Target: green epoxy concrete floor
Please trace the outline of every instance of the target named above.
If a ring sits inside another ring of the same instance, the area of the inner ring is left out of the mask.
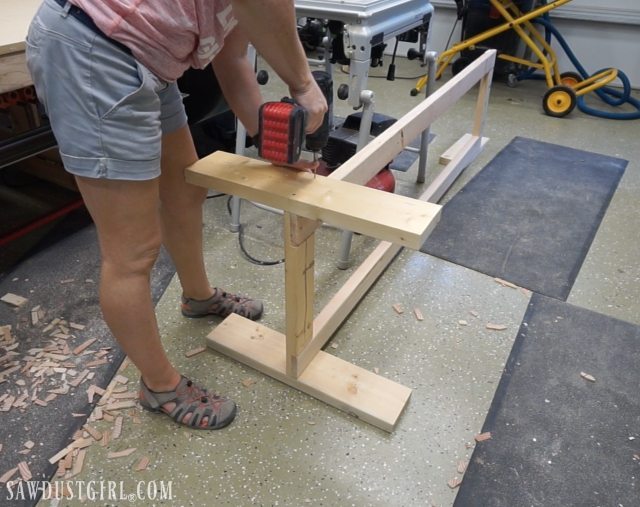
[[[225,430],[210,433],[181,429],[164,417],[141,413],[142,424],[135,424],[127,416],[122,437],[108,449],[138,448],[130,458],[106,459],[107,448],[91,446],[80,480],[124,480],[127,488],[135,488],[135,481],[172,481],[173,499],[163,505],[224,506],[451,506],[456,493],[446,483],[455,476],[458,462],[471,457],[473,436],[480,430],[529,299],[523,292],[498,285],[492,278],[432,257],[404,250],[336,334],[329,352],[415,389],[395,432],[388,434],[212,351],[187,359],[183,353],[199,345],[217,321],[183,319],[178,312],[179,286],[175,279],[156,308],[165,344],[176,365],[185,373],[235,398],[241,409],[235,422]],[[454,193],[514,137],[518,135],[629,159],[630,163],[591,248],[568,302],[640,324],[640,268],[637,262],[640,207],[637,197],[640,187],[640,124],[591,118],[577,111],[568,119],[550,119],[541,112],[542,83],[530,81],[512,89],[501,83],[494,83],[485,133],[491,140],[480,157],[453,186]],[[240,257],[236,235],[228,232],[225,198],[208,200],[205,211],[207,263],[213,280],[224,287],[264,298],[267,308],[263,323],[276,329],[283,329],[283,267],[257,267]],[[249,251],[260,258],[275,259],[282,256],[280,217],[244,204],[242,215]],[[325,226],[318,235],[316,266],[319,308],[350,274],[334,268],[341,233]],[[433,176],[438,155],[465,131],[471,120],[473,99],[469,96],[435,124],[429,175]],[[369,84],[376,93],[377,111],[398,117],[418,102],[407,94],[414,81],[372,79]],[[354,266],[370,252],[374,241],[356,235],[352,252]],[[416,196],[415,167],[408,174],[398,174],[398,192]],[[420,323],[408,312],[397,316],[391,304],[422,308],[425,319]],[[131,472],[141,455],[148,455],[152,461],[146,472]],[[415,64],[401,61],[397,75],[418,75]],[[485,330],[486,322],[505,324],[508,330],[498,332]],[[351,111],[338,101],[335,113],[345,115]],[[136,371],[130,366],[123,373],[135,381]],[[241,382],[249,377],[257,382],[247,389]],[[76,500],[64,505],[86,505]]]

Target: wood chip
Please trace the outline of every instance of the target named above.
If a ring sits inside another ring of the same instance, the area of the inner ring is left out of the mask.
[[[98,339],[96,338],[92,338],[87,340],[73,349],[73,354],[75,355],[79,355],[90,346]]]
[[[488,440],[492,438],[491,432],[483,432],[485,433],[477,434],[474,438],[476,442],[480,442]]]
[[[135,471],[145,471],[150,463],[150,459],[147,456],[143,456],[135,466]]]
[[[203,346],[200,346],[185,352],[185,357],[190,358],[195,356],[205,351],[207,347]]]
[[[120,437],[121,433],[122,433],[123,421],[123,416],[118,416],[115,420],[113,428],[111,434],[111,439],[114,440]]]
[[[65,471],[71,469],[73,465],[73,452],[69,452],[61,461],[60,459],[59,466],[65,470]]]
[[[35,445],[36,444],[32,441],[30,440],[24,443],[24,447],[28,449],[32,449]]]
[[[375,367],[374,366],[373,371],[375,374],[379,374],[379,368],[377,367]]]
[[[10,481],[13,476],[18,472],[18,467],[14,467],[6,472],[1,476],[0,477],[0,483],[4,484]]]
[[[249,388],[255,384],[256,382],[254,379],[248,378],[241,381],[241,382],[244,387]]]
[[[507,326],[505,325],[491,323],[487,323],[486,326],[487,329],[492,330],[498,331],[502,331],[507,329]]]
[[[397,314],[401,314],[405,312],[404,311],[403,307],[400,303],[396,303],[392,305],[392,307]]]
[[[330,346],[331,348],[336,349],[339,347],[337,343],[331,343]]]
[[[129,382],[129,379],[126,377],[122,375],[119,374],[114,377],[114,382],[125,385],[126,384]]]
[[[462,481],[460,478],[457,477],[450,479],[447,483],[447,485],[452,489],[459,487]]]
[[[72,322],[70,322],[69,325],[70,328],[77,330],[84,330],[85,328],[85,326],[84,325]]]
[[[137,399],[139,398],[139,394],[137,392],[133,391],[124,391],[126,392],[112,394],[111,399]]]
[[[102,432],[91,426],[85,424],[83,427],[91,437],[95,439],[96,441],[100,441],[102,438]]]
[[[468,324],[469,323],[465,320],[460,320],[459,319],[458,324],[462,326],[467,326]]]
[[[73,465],[71,473],[69,478],[79,475],[82,471],[86,454],[86,449],[81,449],[78,454]]]
[[[126,400],[122,401],[107,404],[107,405],[103,406],[103,410],[107,411],[122,410],[128,408],[134,408],[137,404],[135,400]]]
[[[416,308],[413,309],[413,312],[415,316],[418,321],[423,321],[424,319],[424,317],[420,309],[416,307]]]
[[[478,312],[474,310],[470,310],[469,313],[473,316],[477,318],[479,318],[479,314]]]
[[[18,295],[11,293],[7,293],[0,298],[0,301],[4,302],[10,305],[18,308],[24,305],[28,300],[28,299]]]
[[[460,474],[464,474],[466,470],[467,466],[467,462],[463,460],[459,460],[457,466],[457,472]]]
[[[580,376],[584,379],[590,382],[594,382],[596,381],[595,377],[585,372],[580,372]]]
[[[508,281],[507,281],[500,278],[494,278],[494,281],[502,286],[514,289],[518,289],[520,287]]]
[[[84,365],[88,368],[93,368],[108,363],[108,360],[105,358],[101,358],[103,359],[94,360],[87,363]]]
[[[60,451],[50,458],[49,457],[49,461],[52,465],[58,462],[58,461],[66,456],[72,451],[77,448],[79,449],[87,447],[92,444],[92,440],[80,438],[76,440]]]
[[[78,375],[73,381],[69,382],[69,386],[70,385],[74,387],[78,387],[79,385],[85,378],[90,372],[90,370],[86,369],[79,374]]]
[[[129,448],[124,450],[115,452],[110,452],[107,454],[107,458],[110,459],[125,457],[129,456],[135,452],[137,448]]]

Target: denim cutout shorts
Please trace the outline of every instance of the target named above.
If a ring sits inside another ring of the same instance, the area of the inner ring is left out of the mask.
[[[186,125],[187,120],[181,95],[176,84],[163,81],[127,53],[71,16],[53,0],[45,0],[33,20],[28,32],[26,54],[28,67],[35,85],[37,96],[44,105],[66,169],[70,173],[83,177],[129,180],[148,180],[160,176],[161,135],[170,133]]]

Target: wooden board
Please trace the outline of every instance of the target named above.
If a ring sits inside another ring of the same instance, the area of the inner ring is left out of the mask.
[[[496,50],[488,50],[445,84],[378,136],[373,139],[362,149],[332,173],[329,178],[363,184],[376,174],[377,169],[389,162],[405,148],[436,120],[481,80],[481,99],[477,105],[472,134],[479,137],[491,81],[490,80],[495,61]]]
[[[207,341],[209,346],[280,381],[389,432],[393,430],[411,394],[411,389],[322,351],[318,352],[303,373],[297,379],[286,375],[285,338],[283,334],[232,313],[208,335]]]
[[[269,163],[219,151],[202,159],[187,169],[186,178],[189,183],[213,189],[272,206],[306,218],[322,221],[338,227],[418,250],[439,219],[441,206],[411,198],[321,176],[314,178],[312,174],[275,166]]]
[[[3,93],[18,90],[32,84],[32,80],[26,65],[25,55],[22,51],[17,53],[9,54],[0,57],[0,93]]]
[[[0,16],[0,55],[23,51],[25,46],[25,40],[30,22],[43,0],[2,0],[2,13]]]

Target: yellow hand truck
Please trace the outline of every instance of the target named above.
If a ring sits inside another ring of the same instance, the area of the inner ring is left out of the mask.
[[[467,49],[474,49],[481,42],[507,31],[513,29],[529,49],[536,60],[530,60],[503,53],[498,54],[498,58],[527,67],[543,70],[548,89],[543,98],[543,108],[546,114],[555,117],[562,117],[567,115],[575,108],[578,97],[605,86],[617,78],[617,69],[607,69],[583,80],[579,74],[572,72],[560,73],[556,53],[531,21],[536,18],[573,0],[554,0],[524,14],[511,0],[489,0],[492,7],[501,15],[505,22],[456,44],[439,55],[437,62],[436,79],[440,78],[456,54]],[[427,83],[427,76],[423,76],[411,91],[411,95],[417,95]]]

